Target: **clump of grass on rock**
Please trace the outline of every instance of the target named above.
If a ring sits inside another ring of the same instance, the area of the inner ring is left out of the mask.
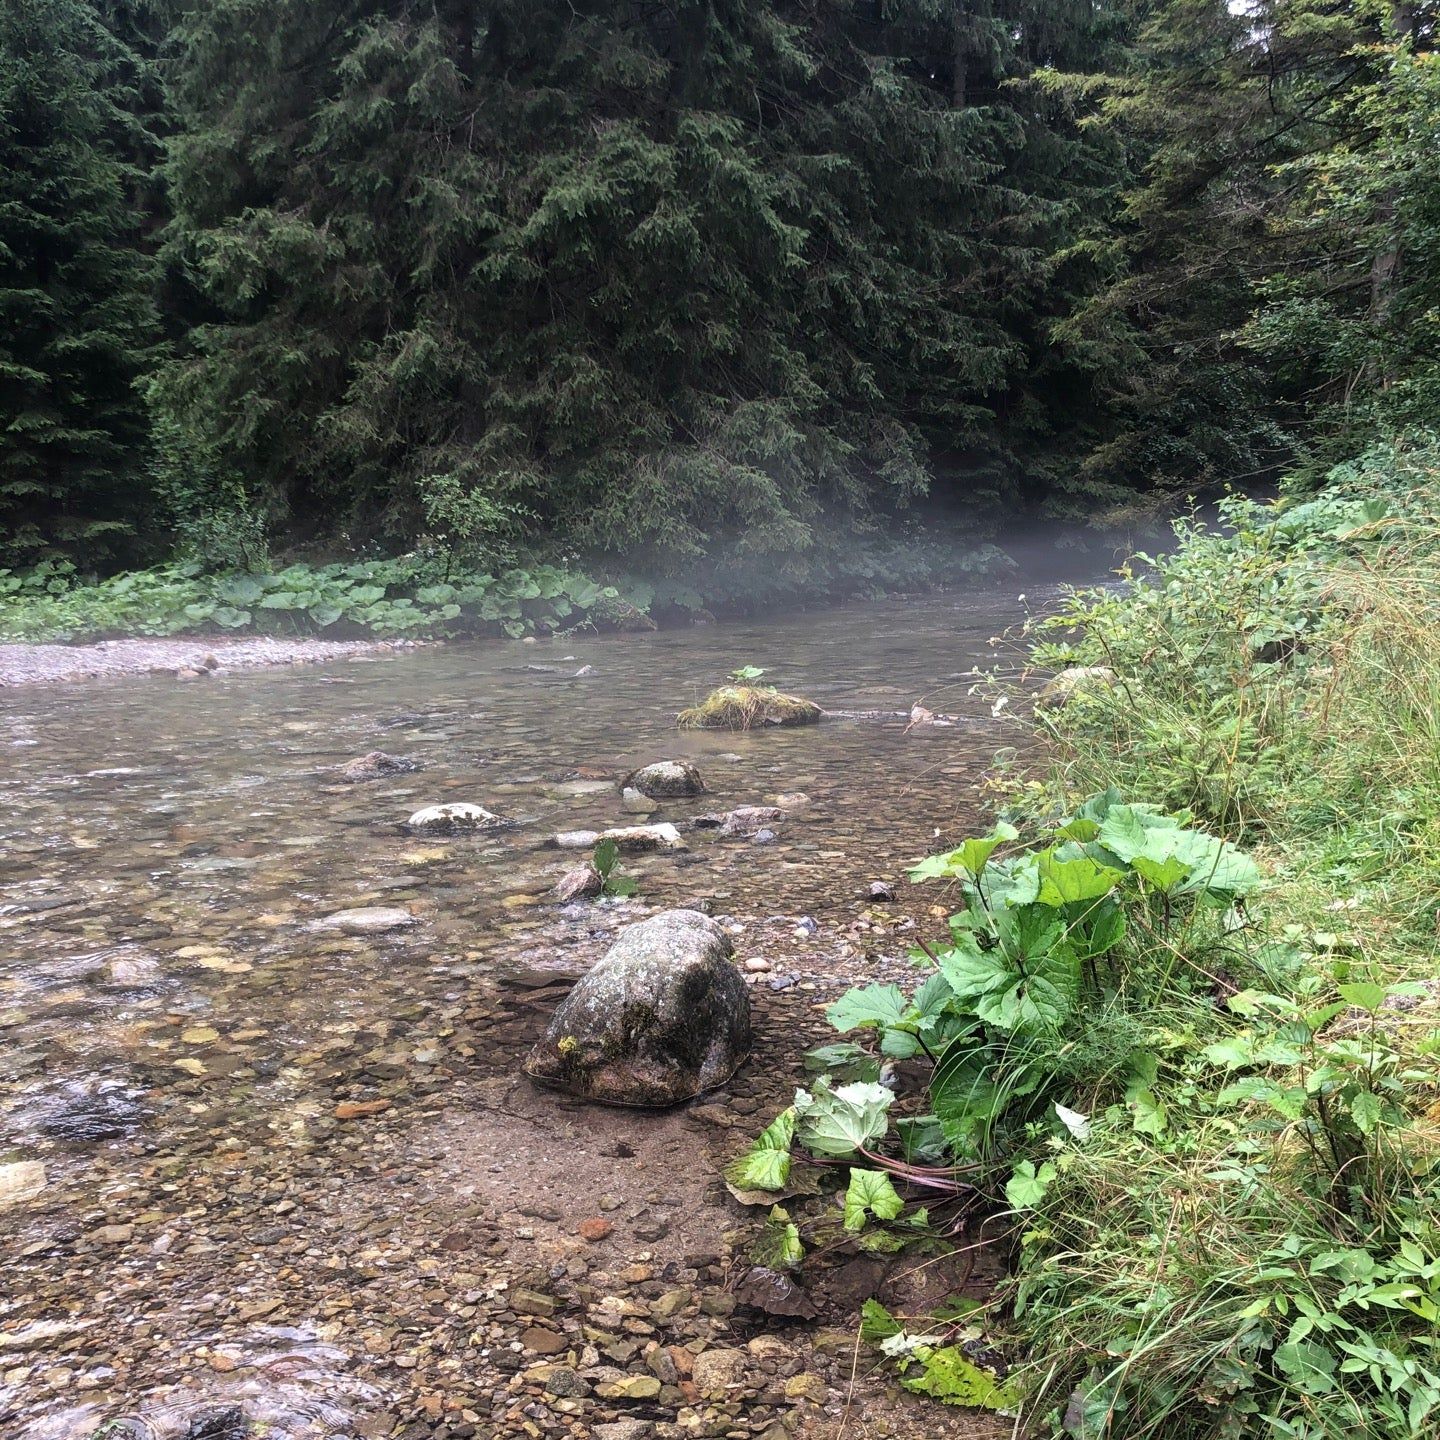
[[[731,673],[731,682],[714,690],[699,704],[682,711],[676,719],[681,728],[747,730],[761,726],[797,726],[818,723],[824,713],[817,704],[801,697],[782,692],[772,685],[763,686],[756,684],[765,671],[752,666],[746,666]]]
[[[794,726],[818,723],[822,714],[820,707],[809,700],[772,689],[740,685],[726,685],[715,690],[698,705],[682,711],[678,717],[680,728],[698,728],[746,730],[760,726]]]

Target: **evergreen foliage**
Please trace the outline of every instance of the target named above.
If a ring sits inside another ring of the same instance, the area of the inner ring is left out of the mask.
[[[493,540],[538,528],[598,549],[684,562],[721,537],[762,553],[803,550],[818,514],[895,507],[924,492],[937,453],[962,457],[969,499],[994,504],[1020,494],[1021,449],[1054,433],[1046,413],[1064,378],[1038,345],[1037,314],[1065,305],[1050,260],[1078,202],[1065,173],[1095,188],[1099,150],[1041,92],[1005,86],[1033,64],[1025,49],[1057,58],[1089,40],[1088,9],[1029,33],[1025,9],[963,12],[948,0],[869,6],[700,0],[679,4],[362,0],[337,13],[294,0],[210,0],[180,7],[175,88],[180,129],[168,166],[176,214],[166,253],[205,316],[159,386],[169,415],[209,440],[292,524],[341,516],[389,538],[463,529]]]
[[[10,0],[0,11],[0,455],[0,558],[33,560],[53,548],[90,560],[124,548],[146,516],[147,423],[135,383],[153,361],[158,333],[143,242],[142,201],[156,146],[144,122],[152,83],[144,61],[123,40],[127,15],[77,0]]]

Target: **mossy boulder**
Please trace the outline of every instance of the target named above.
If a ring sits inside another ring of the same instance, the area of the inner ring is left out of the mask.
[[[632,772],[622,783],[622,789],[634,789],[650,799],[692,798],[705,792],[706,786],[697,767],[685,760],[663,760],[646,765]]]
[[[682,711],[676,720],[680,727],[743,730],[767,726],[797,726],[818,723],[823,713],[819,706],[804,698],[784,693],[772,687],[757,687],[737,684],[719,687],[698,705]]]
[[[697,911],[675,909],[629,927],[563,1001],[523,1067],[533,1079],[601,1103],[661,1108],[682,1102],[728,1081],[748,1055],[751,1039],[749,996],[726,934],[715,921]]]

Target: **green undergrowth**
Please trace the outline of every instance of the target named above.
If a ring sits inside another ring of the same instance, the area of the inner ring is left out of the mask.
[[[81,575],[68,560],[47,560],[26,571],[0,569],[0,641],[85,641],[123,635],[160,636],[188,633],[440,638],[558,634],[578,628],[640,629],[815,599],[866,598],[956,584],[1010,564],[995,547],[923,543],[898,538],[819,536],[810,550],[785,561],[750,562],[741,554],[705,563],[682,581],[622,573],[601,575],[602,567],[540,561],[479,571],[430,552],[327,564],[295,563],[248,571],[216,571],[199,561],[182,561],[100,579]]]
[[[1003,816],[991,833],[917,864],[911,878],[949,891],[951,922],[915,949],[916,983],[850,990],[828,1012],[841,1037],[809,1058],[823,1073],[731,1168],[730,1184],[786,1197],[818,1172],[821,1214],[860,1215],[862,1248],[921,1247],[988,1236],[1004,1248],[1010,1276],[981,1308],[898,1317],[873,1308],[863,1332],[905,1385],[944,1400],[1014,1411],[1018,1433],[1089,1440],[1331,1440],[1440,1434],[1440,982],[1436,979],[1440,887],[1440,449],[1424,440],[1379,450],[1334,473],[1322,494],[1226,504],[1222,530],[1183,524],[1169,558],[1138,561],[1119,585],[1081,593],[1027,637],[1036,668],[1103,664],[1117,677],[1025,722],[1044,739],[1038,771],[999,774]],[[823,1223],[795,1222],[800,1251]]]
[[[1151,949],[1137,996],[1155,1069],[1145,1088],[1097,1093],[1089,1136],[1052,1145],[1046,1189],[1019,1219],[1017,1262],[996,1314],[1024,1355],[1030,1419],[1039,1433],[1097,1436],[1407,1437],[1440,1431],[1440,1180],[1436,903],[1440,876],[1440,450],[1425,438],[1379,449],[1336,471],[1320,495],[1227,504],[1220,533],[1182,525],[1170,557],[1137,566],[1119,589],[1076,594],[1064,613],[1036,627],[1036,664],[1107,664],[1118,680],[1037,717],[1051,759],[1048,773],[1012,788],[1010,818],[1024,825],[1102,782],[1168,807],[1183,806],[1254,853],[1266,882],[1227,918],[1223,936]]]

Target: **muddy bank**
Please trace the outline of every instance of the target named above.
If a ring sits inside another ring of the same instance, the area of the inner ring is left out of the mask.
[[[416,648],[414,641],[328,641],[319,639],[262,637],[234,639],[212,637],[151,639],[127,638],[73,646],[54,644],[0,644],[0,688],[144,675],[154,673],[197,677],[214,672],[324,662],[365,655],[378,655]]]

